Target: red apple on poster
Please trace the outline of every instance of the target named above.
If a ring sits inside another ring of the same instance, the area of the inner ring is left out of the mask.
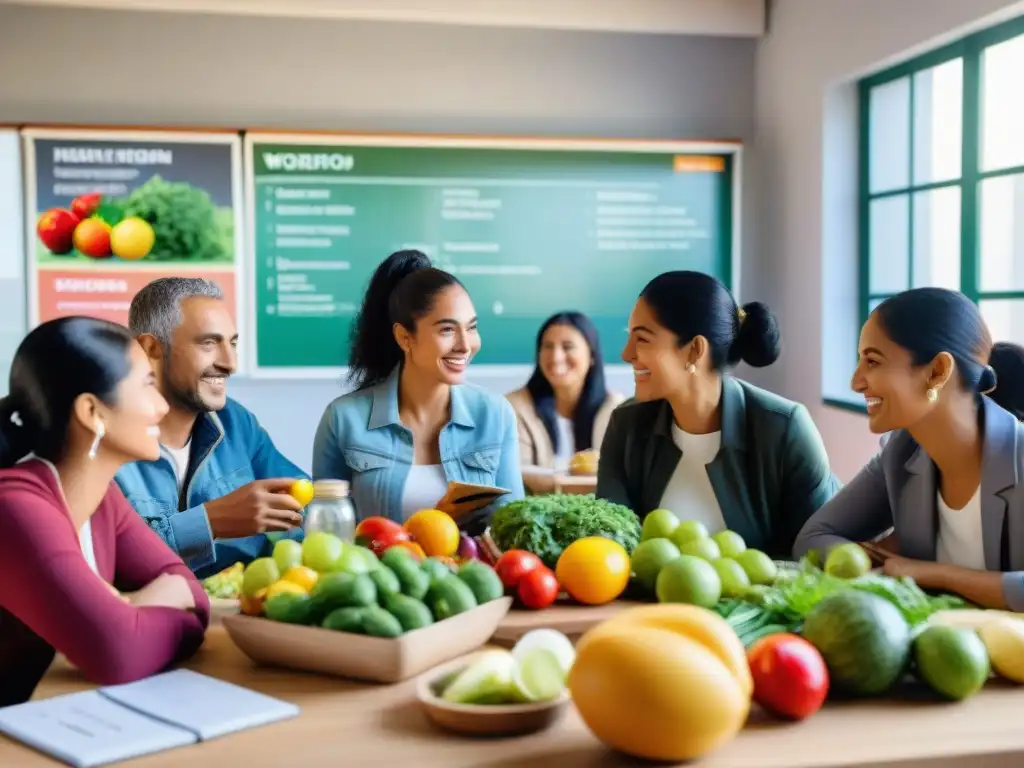
[[[68,254],[74,246],[73,238],[75,230],[80,220],[75,214],[68,210],[56,208],[47,211],[40,216],[37,223],[37,236],[52,254]]]
[[[79,196],[72,201],[71,206],[71,210],[78,218],[83,220],[93,215],[99,207],[102,201],[102,195],[99,193],[92,193]]]
[[[101,219],[95,218],[89,218],[80,222],[75,229],[73,238],[75,248],[85,256],[96,259],[108,258],[112,255],[110,235],[111,226]]]

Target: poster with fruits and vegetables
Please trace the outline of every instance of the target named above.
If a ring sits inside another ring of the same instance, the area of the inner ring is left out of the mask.
[[[160,276],[204,276],[219,283],[238,316],[242,226],[240,138],[235,134],[200,134],[164,132],[27,129],[23,131],[29,227],[30,321],[32,325],[63,315],[84,314],[126,323],[131,298],[148,282]]]

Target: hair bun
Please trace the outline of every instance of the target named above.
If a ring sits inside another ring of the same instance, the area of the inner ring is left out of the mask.
[[[734,342],[739,359],[753,367],[763,367],[773,364],[778,358],[781,351],[781,335],[777,320],[772,312],[764,303],[754,301],[743,305],[738,312],[739,329]]]
[[[998,378],[996,372],[991,365],[986,365],[979,378],[976,389],[980,393],[988,393],[993,391],[997,388]]]

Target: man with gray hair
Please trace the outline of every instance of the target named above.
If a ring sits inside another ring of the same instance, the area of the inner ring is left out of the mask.
[[[219,285],[203,278],[169,277],[152,281],[133,298],[129,313],[129,327],[150,359],[158,387],[171,408],[160,424],[162,457],[154,462],[135,462],[124,466],[117,475],[118,484],[134,508],[201,578],[234,564],[270,554],[272,533],[284,531],[296,539],[301,535],[302,505],[288,492],[295,481],[308,476],[278,452],[270,438],[252,413],[227,396],[227,379],[236,371],[238,334]]]

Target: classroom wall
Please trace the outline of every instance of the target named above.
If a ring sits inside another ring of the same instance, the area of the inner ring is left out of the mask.
[[[22,8],[0,6],[0,121],[241,126],[323,129],[670,138],[753,138],[755,42],[751,39],[713,38],[421,25]],[[326,403],[341,391],[338,382],[233,381],[232,394],[257,413],[281,448],[300,464],[308,467],[313,431]],[[478,378],[479,382],[502,392],[522,385],[524,378]],[[613,387],[632,393],[631,376],[612,376]],[[745,158],[749,192],[756,174],[754,157]],[[754,242],[745,242],[745,264],[758,259]],[[623,314],[627,314],[633,298],[624,296]],[[744,277],[743,293],[757,293]]]
[[[1024,13],[1024,3],[987,0],[774,0],[770,5],[767,36],[759,41],[756,64],[756,139],[754,153],[759,159],[756,222],[752,225],[760,254],[747,277],[777,310],[786,333],[784,363],[765,371],[763,382],[784,394],[807,404],[825,440],[834,468],[845,481],[875,452],[878,438],[868,433],[865,416],[822,405],[823,393],[834,396],[847,392],[855,357],[856,297],[856,102],[852,80],[981,27]]]

